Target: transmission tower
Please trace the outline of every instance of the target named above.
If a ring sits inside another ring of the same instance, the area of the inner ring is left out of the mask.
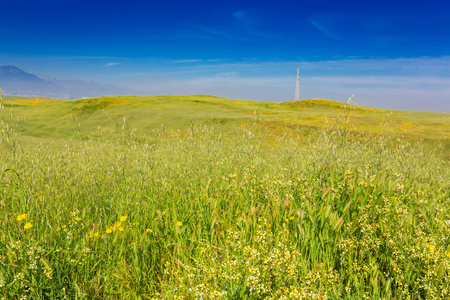
[[[299,101],[300,100],[299,95],[299,67],[297,67],[296,85],[295,96],[295,101]]]

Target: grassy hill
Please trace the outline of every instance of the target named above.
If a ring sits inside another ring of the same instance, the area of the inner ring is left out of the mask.
[[[288,126],[298,128],[312,127],[313,128],[330,127],[338,120],[346,119],[346,130],[378,134],[387,131],[413,139],[423,139],[440,140],[450,136],[450,114],[446,113],[407,111],[393,111],[356,106],[334,101],[319,99],[312,99],[296,102],[279,103],[256,101],[242,101],[203,95],[193,95],[189,96],[152,96],[145,97],[133,96],[103,97],[70,101],[46,99],[16,99],[6,98],[5,105],[14,107],[14,115],[24,120],[19,129],[21,134],[33,136],[68,136],[72,134],[73,124],[79,125],[82,132],[90,132],[99,128],[109,129],[118,125],[122,126],[124,117],[129,128],[144,131],[158,128],[163,124],[168,127],[176,129],[188,128],[192,123],[210,123],[220,127],[227,127],[244,122],[261,122],[274,128]]]

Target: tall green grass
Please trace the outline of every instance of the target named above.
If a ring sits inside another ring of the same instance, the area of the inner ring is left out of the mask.
[[[15,150],[16,142],[16,137],[17,135],[15,130],[16,128],[15,123],[18,122],[14,119],[13,112],[14,102],[12,102],[6,107],[3,99],[3,95],[0,87],[0,126],[1,130],[0,145],[7,147],[11,151]]]
[[[441,154],[442,149],[407,140],[391,133],[387,120],[382,135],[358,134],[351,130],[351,113],[346,107],[326,129],[311,131],[306,135],[286,126],[283,131],[274,131],[259,120],[219,130],[210,122],[193,124],[183,131],[164,127],[137,135],[125,119],[107,129],[83,130],[78,119],[72,118],[71,138],[47,139],[16,138],[24,123],[14,118],[12,107],[2,105],[2,141],[0,153],[0,299],[323,299],[445,299],[449,297],[450,234],[450,162]]]

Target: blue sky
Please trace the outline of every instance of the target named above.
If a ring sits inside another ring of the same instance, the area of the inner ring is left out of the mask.
[[[296,66],[301,67],[300,98],[325,98],[343,101],[354,93],[356,102],[361,105],[384,108],[444,111],[450,111],[450,0],[426,1],[353,1],[287,0],[269,1],[200,0],[182,1],[160,0],[97,1],[91,0],[0,0],[0,65],[14,65],[38,76],[88,80],[115,84],[129,89],[135,94],[149,95],[166,94],[212,94],[231,98],[276,101],[290,101],[294,99]]]

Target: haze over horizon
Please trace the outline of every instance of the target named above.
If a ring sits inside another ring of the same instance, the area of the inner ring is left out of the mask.
[[[450,1],[442,0],[425,2],[389,1],[364,2],[351,0],[335,1],[233,1],[165,1],[161,0],[145,1],[96,1],[17,0],[2,2],[2,17],[0,21],[0,65],[13,65],[27,72],[43,77],[55,77],[62,80],[75,79],[116,85],[139,95],[182,94],[210,94],[229,98],[274,101],[293,101],[294,97],[296,68],[300,65],[300,99],[321,98],[343,101],[354,93],[358,105],[391,109],[440,111],[450,111]]]

